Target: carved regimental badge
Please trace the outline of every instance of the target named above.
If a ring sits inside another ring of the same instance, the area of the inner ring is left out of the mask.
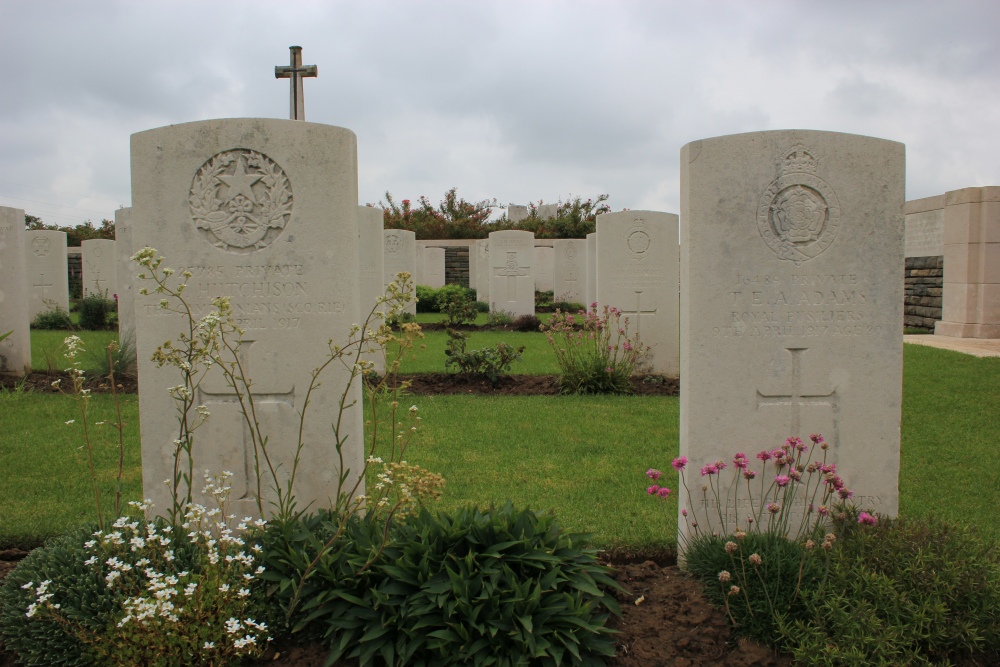
[[[402,248],[402,241],[399,235],[395,234],[389,234],[385,236],[385,244],[384,249],[387,254],[395,255],[399,254]]]
[[[267,247],[282,233],[290,218],[292,206],[292,191],[287,176],[275,162],[260,152],[244,149],[236,149],[219,153],[206,162],[195,175],[189,198],[191,217],[206,240],[216,247],[229,252],[245,254]]]
[[[566,244],[564,251],[565,256],[569,259],[574,259],[577,255],[577,250],[574,244]]]
[[[768,186],[760,200],[757,216],[758,229],[763,240],[779,258],[792,261],[797,265],[817,256],[829,247],[836,238],[840,222],[840,209],[838,200],[832,188],[815,174],[818,161],[814,152],[800,143],[784,153],[779,177]]]
[[[32,242],[32,250],[35,255],[40,257],[47,256],[50,252],[51,246],[50,239],[43,237],[35,237]]]
[[[652,242],[648,232],[648,227],[646,221],[640,217],[636,217],[624,236],[624,240],[626,248],[631,258],[635,260],[641,260],[646,257]]]

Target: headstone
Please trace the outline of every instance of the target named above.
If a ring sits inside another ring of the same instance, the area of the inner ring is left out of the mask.
[[[678,271],[678,218],[675,214],[653,211],[625,211],[600,215],[597,219],[597,302],[618,308],[629,321],[629,332],[638,334],[642,342],[650,347],[649,356],[644,360],[642,370],[675,377],[679,374]]]
[[[213,298],[230,296],[237,325],[245,330],[239,356],[245,374],[251,381],[260,429],[269,439],[266,447],[283,485],[290,475],[311,372],[327,358],[327,340],[346,344],[351,325],[359,321],[356,136],[349,130],[320,124],[271,119],[225,119],[173,125],[131,135],[133,242],[154,248],[177,273],[191,272],[184,294],[196,318],[213,312]],[[170,507],[169,489],[163,482],[174,475],[174,439],[179,437],[176,404],[168,389],[180,383],[179,370],[148,361],[156,346],[188,329],[184,318],[158,308],[159,293],[135,298],[144,493],[161,512]],[[340,364],[332,364],[310,396],[302,437],[305,444],[297,470],[294,489],[299,509],[328,507],[335,502],[342,460],[349,490],[362,470],[364,458],[361,393],[358,381],[350,387],[340,428],[343,458],[338,457],[330,430],[351,373]],[[200,473],[232,471],[232,511],[240,517],[257,515],[255,449],[232,388],[214,367],[200,384],[193,404],[206,406],[212,415],[194,434],[195,499],[202,503]],[[275,496],[268,468],[261,460],[261,502],[268,513]]]
[[[490,263],[490,287],[491,311],[507,311],[516,316],[524,314],[534,315],[534,293],[535,279],[533,268],[535,253],[533,233],[519,230],[505,230],[489,234]]]
[[[82,241],[81,248],[83,263],[83,297],[93,294],[104,296],[109,299],[113,299],[118,290],[117,277],[117,258],[115,246],[115,241],[106,239],[93,239]]]
[[[445,252],[444,248],[434,247],[424,247],[423,252],[424,271],[423,269],[424,284],[436,289],[445,285]]]
[[[25,248],[24,243],[25,215],[23,210],[0,206],[0,336],[10,333],[0,343],[0,372],[22,376],[31,370],[29,303],[28,275],[25,265]]]
[[[67,233],[53,230],[26,230],[24,238],[26,263],[28,274],[30,292],[28,320],[33,320],[38,314],[58,307],[65,311],[69,311],[67,257]]]
[[[489,239],[477,240],[475,248],[477,257],[476,287],[477,293],[477,301],[486,303],[490,303],[490,271],[491,267],[489,253]]]
[[[946,204],[944,212],[944,280],[942,320],[935,324],[935,335],[995,339],[1000,337],[1000,186],[967,188],[946,193]]]
[[[905,202],[905,233],[904,254],[906,258],[915,257],[941,257],[944,253],[944,220],[945,196],[941,195]]]
[[[537,207],[537,217],[540,219],[549,219],[557,217],[558,208],[558,204],[543,204]]]
[[[528,216],[528,207],[525,205],[518,205],[510,204],[507,209],[507,217],[510,222],[518,222],[527,218]]]
[[[415,284],[422,285],[426,285],[424,254],[425,248],[422,243],[415,243],[414,247],[415,257],[415,267],[416,271],[414,277]]]
[[[359,316],[359,325],[371,316],[368,329],[375,332],[383,321],[373,314],[373,309],[384,313],[387,309],[383,306],[376,307],[378,298],[384,295],[383,277],[384,273],[383,245],[384,241],[384,211],[380,208],[359,205],[357,218],[358,228],[359,284],[360,297]],[[379,350],[374,350],[364,358],[375,363],[374,372],[381,374],[385,371],[385,357]]]
[[[586,283],[587,289],[586,304],[589,310],[591,305],[597,301],[597,232],[588,234],[586,238],[587,256],[587,266]]]
[[[553,301],[561,301],[583,303],[586,298],[586,279],[587,241],[583,239],[561,239],[553,241],[553,246],[555,261],[553,276]]]
[[[549,246],[535,246],[535,253],[534,267],[535,275],[535,291],[553,291],[554,249]]]
[[[695,489],[705,483],[696,476],[700,466],[722,459],[730,463],[736,450],[745,451],[766,487],[776,474],[753,457],[756,451],[778,447],[788,438],[822,434],[830,446],[825,455],[854,492],[854,503],[890,516],[897,514],[902,373],[904,145],[895,142],[857,135],[805,130],[784,130],[717,137],[688,144],[681,149],[681,323],[680,454],[689,458],[692,501],[704,533],[719,529],[719,508]],[[730,532],[747,526],[745,513],[723,508]],[[806,508],[793,507],[791,520],[796,527]],[[690,523],[680,516],[679,532],[688,534]],[[680,511],[689,508],[689,498],[681,493]]]
[[[415,283],[416,273],[415,232],[397,229],[384,229],[384,274],[383,287],[397,280],[397,274],[404,272],[409,273],[411,277],[411,291]],[[414,315],[416,314],[416,301],[411,301],[404,307],[404,312]]]
[[[468,265],[468,287],[476,290],[476,285],[478,270],[478,265],[479,259],[476,245],[474,243],[469,245],[467,249]]]
[[[135,296],[138,289],[136,285],[141,267],[131,259],[137,249],[133,247],[131,208],[122,208],[115,211],[115,247],[117,255],[116,277],[118,282],[117,297],[119,332],[120,344],[124,350],[135,350]]]

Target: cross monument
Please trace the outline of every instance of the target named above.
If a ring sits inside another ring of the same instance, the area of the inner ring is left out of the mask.
[[[518,266],[517,257],[517,252],[507,252],[507,258],[505,266],[497,271],[496,276],[507,277],[507,301],[517,301],[516,290],[516,280],[518,276],[525,276],[528,272],[528,268]]]
[[[303,79],[304,77],[318,77],[318,69],[316,65],[302,66],[302,46],[290,46],[290,66],[275,66],[275,79],[290,78],[290,119],[305,121]]]

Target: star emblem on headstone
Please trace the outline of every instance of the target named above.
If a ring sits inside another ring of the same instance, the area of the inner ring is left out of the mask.
[[[246,165],[242,156],[238,161],[233,175],[219,175],[218,177],[228,188],[225,201],[228,201],[241,194],[247,198],[250,202],[256,203],[256,199],[251,186],[261,179],[261,175],[257,174],[248,174],[246,171]]]

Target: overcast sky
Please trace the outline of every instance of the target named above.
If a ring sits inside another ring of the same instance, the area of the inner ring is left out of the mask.
[[[436,203],[451,186],[467,199],[497,198],[502,204],[609,194],[611,207],[679,212],[679,147],[695,139],[757,130],[803,128],[867,134],[907,144],[907,200],[1000,181],[1000,1],[898,1],[587,2],[565,1],[419,2],[412,0],[348,2],[78,1],[0,0],[0,205],[18,207],[59,225],[112,217],[116,207],[130,205],[129,134],[169,124],[220,117],[288,117],[288,80],[275,80],[273,66],[288,64],[288,45],[302,45],[305,64],[317,64],[320,77],[304,82],[307,120],[347,127],[359,136],[359,203],[377,203],[388,189],[397,199],[427,196]]]

